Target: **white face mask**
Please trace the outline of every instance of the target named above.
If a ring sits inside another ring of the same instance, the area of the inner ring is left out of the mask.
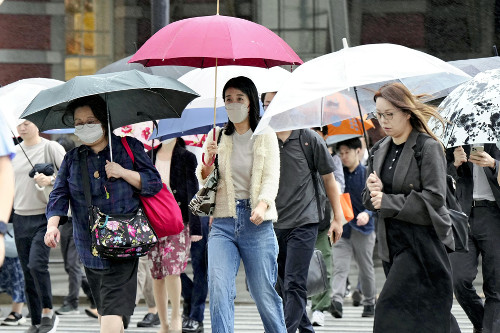
[[[230,103],[232,104],[228,104],[225,106],[228,116],[229,120],[233,123],[240,123],[242,122],[248,117],[249,113],[248,107],[246,105],[239,103]]]
[[[104,132],[100,123],[96,124],[87,124],[75,126],[75,130],[74,134],[82,141],[87,144],[91,144],[94,143],[100,139],[104,134]]]

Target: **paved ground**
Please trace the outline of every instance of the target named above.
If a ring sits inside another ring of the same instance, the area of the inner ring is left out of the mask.
[[[241,333],[250,332],[263,332],[263,328],[255,306],[245,286],[243,267],[241,265],[237,280],[237,290],[235,322],[235,332]],[[361,318],[362,307],[353,307],[350,298],[346,298],[344,306],[344,319],[335,319],[329,314],[325,315],[326,320],[325,327],[317,328],[316,332],[372,332],[373,319],[367,318]],[[87,304],[83,292],[81,294],[80,315],[61,316],[58,332],[98,332],[98,326],[97,321],[86,316],[83,310]],[[67,292],[68,284],[59,249],[51,251],[51,260],[50,267],[55,308],[60,306]],[[131,321],[130,328],[125,332],[156,332],[156,329],[138,329],[135,324],[142,319],[146,312],[146,306],[141,301]],[[453,311],[458,320],[463,332],[472,332],[472,327],[459,305],[455,301]],[[381,291],[385,280],[382,268],[379,261],[376,261],[376,280],[377,292]],[[10,310],[10,298],[4,294],[0,296],[0,308],[2,312],[2,319]],[[27,325],[13,328],[0,325],[0,332],[22,332],[27,329]],[[350,280],[353,284],[357,282],[357,268],[354,263],[351,269]],[[205,315],[205,333],[211,332],[210,325],[208,306]],[[480,273],[475,283],[477,289],[481,291],[482,276]],[[191,274],[191,268],[188,264],[187,273]],[[24,309],[25,315],[28,310]]]

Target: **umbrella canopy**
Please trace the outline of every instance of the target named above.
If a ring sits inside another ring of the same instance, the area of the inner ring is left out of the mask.
[[[419,51],[393,44],[370,44],[340,50],[311,60],[300,66],[295,70],[274,98],[256,130],[256,134],[262,133],[264,128],[268,125],[275,131],[281,131],[306,127],[321,126],[358,116],[359,112],[357,103],[351,103],[348,108],[327,107],[328,96],[337,93],[347,96],[358,98],[364,114],[374,111],[373,94],[382,84],[397,81],[402,82],[415,94],[436,94],[447,88],[469,80],[470,76],[453,66],[439,59]],[[357,87],[358,96],[355,95],[356,91],[353,87]]]
[[[63,122],[63,116],[69,102],[81,97],[93,95],[101,95],[107,102],[111,128],[114,129],[122,126],[145,121],[174,117],[180,117],[186,105],[198,96],[193,90],[176,80],[164,77],[153,76],[136,70],[122,72],[82,76],[78,76],[59,86],[40,92],[33,100],[21,116],[35,123],[41,131],[52,129],[72,127],[72,119]]]
[[[241,65],[268,68],[285,64],[298,65],[303,63],[297,55],[280,37],[270,30],[263,26],[244,19],[219,15],[190,18],[174,22],[164,27],[147,40],[144,44],[132,57],[131,62],[138,62],[148,67],[153,66],[174,65],[189,66],[202,68],[207,67],[231,65]]]
[[[362,137],[364,133],[360,118],[357,117],[344,120],[343,121],[328,125],[328,137],[326,138],[326,142],[328,145],[332,144],[353,138],[358,137]],[[367,130],[375,127],[371,120],[366,120],[367,117],[365,115],[364,120],[365,129]]]
[[[463,145],[478,143],[495,143],[499,141],[500,127],[500,69],[496,69],[480,73],[467,83],[463,84],[450,93],[442,102],[439,107],[441,115],[450,122],[447,126],[441,138],[446,147],[453,147]],[[442,126],[436,120],[431,120],[429,124],[435,133],[442,133]]]
[[[107,66],[100,69],[96,74],[102,74],[120,72],[120,71],[137,70],[148,74],[167,77],[177,79],[185,74],[190,71],[194,69],[194,67],[180,66],[168,66],[146,67],[140,64],[136,63],[129,63],[132,56],[128,56],[117,61]]]
[[[64,83],[63,81],[44,78],[30,78],[21,80],[15,82],[0,88],[0,111],[7,123],[8,128],[13,132],[14,136],[19,136],[16,128],[21,115],[23,112],[33,99],[39,92],[48,88],[54,87]]]
[[[466,73],[471,76],[474,76],[481,72],[488,70],[500,68],[500,56],[493,56],[495,57],[490,57],[470,59],[458,60],[452,61],[448,61],[448,63],[458,68]]]

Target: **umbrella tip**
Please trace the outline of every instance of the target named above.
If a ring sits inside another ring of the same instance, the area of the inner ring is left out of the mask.
[[[342,38],[343,47],[346,49],[349,48],[347,40],[347,38],[343,37],[345,38]]]

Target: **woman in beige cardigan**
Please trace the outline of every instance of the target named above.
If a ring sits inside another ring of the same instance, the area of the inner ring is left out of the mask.
[[[275,133],[252,136],[259,121],[259,101],[256,88],[252,81],[245,77],[237,77],[228,81],[224,87],[223,95],[229,120],[224,129],[216,129],[216,138],[221,138],[218,147],[213,138],[213,132],[209,133],[207,141],[204,146],[205,157],[210,161],[218,154],[219,181],[214,214],[208,241],[208,274],[210,297],[211,324],[213,332],[234,332],[234,299],[236,295],[235,279],[241,259],[244,265],[249,289],[255,301],[266,332],[286,332],[283,312],[282,301],[274,289],[277,275],[277,261],[278,247],[272,224],[277,220],[277,213],[274,201],[278,191],[280,169],[279,149]],[[213,165],[200,164],[197,169],[198,180],[204,185],[209,174],[214,169]]]

